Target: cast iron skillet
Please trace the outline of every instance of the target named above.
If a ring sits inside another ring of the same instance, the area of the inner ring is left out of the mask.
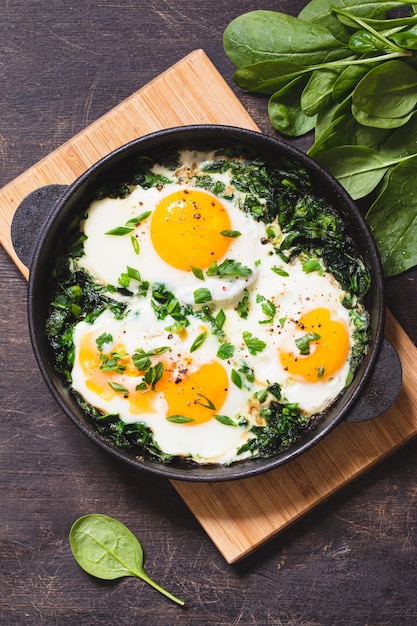
[[[34,352],[41,371],[49,388],[63,410],[69,417],[91,440],[116,457],[133,466],[171,479],[197,481],[224,481],[250,477],[273,469],[305,452],[320,441],[342,420],[357,421],[376,417],[393,403],[401,386],[401,367],[395,350],[384,338],[385,303],[383,277],[379,255],[375,243],[367,225],[356,205],[336,180],[302,152],[271,137],[252,131],[226,126],[203,125],[175,128],[156,132],[133,141],[111,153],[94,165],[71,185],[53,185],[41,188],[28,196],[18,208],[12,226],[12,239],[16,250],[22,260],[30,269],[28,300],[29,329]],[[266,159],[272,160],[283,155],[297,161],[308,169],[312,175],[316,191],[338,209],[369,268],[372,278],[372,284],[366,303],[371,319],[370,327],[371,337],[370,349],[352,384],[320,420],[315,428],[307,432],[302,440],[273,458],[247,460],[230,466],[180,467],[167,466],[152,460],[140,459],[117,447],[100,436],[84,415],[65,384],[53,369],[44,329],[48,305],[48,281],[55,243],[62,235],[73,217],[82,213],[90,203],[95,188],[110,178],[124,180],[139,155],[186,147],[201,149],[223,147],[237,144],[248,150],[258,152]]]

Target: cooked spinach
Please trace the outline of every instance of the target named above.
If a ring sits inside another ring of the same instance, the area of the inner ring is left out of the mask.
[[[233,76],[234,82],[244,90],[269,95],[268,112],[272,126],[284,135],[295,137],[314,131],[314,138],[308,153],[335,176],[355,199],[363,198],[372,193],[377,197],[367,217],[376,237],[386,277],[397,274],[417,265],[417,225],[415,202],[402,202],[403,189],[399,186],[413,166],[408,160],[416,156],[417,79],[417,3],[404,1],[311,0],[296,17],[273,11],[253,11],[237,17],[225,29],[223,41],[226,53],[237,69]],[[410,176],[407,186],[407,199],[417,196],[416,176]],[[398,17],[389,17],[390,10],[411,7],[412,14]],[[406,155],[399,142],[392,139],[396,135],[403,138],[408,147]],[[392,226],[395,219],[400,223],[395,241]],[[390,219],[386,220],[388,198],[391,203]],[[392,251],[403,247],[405,251],[403,255]],[[390,150],[384,150],[387,142]]]
[[[314,424],[314,420],[302,414],[295,404],[291,404],[272,401],[269,406],[261,409],[260,413],[265,421],[265,426],[254,426],[249,430],[252,435],[244,445],[239,448],[239,453],[250,452],[251,456],[267,458],[275,455],[287,449],[300,439],[303,433]]]

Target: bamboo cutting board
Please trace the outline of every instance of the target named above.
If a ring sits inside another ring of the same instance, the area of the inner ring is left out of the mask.
[[[244,557],[365,471],[413,438],[417,433],[417,374],[414,367],[417,349],[393,317],[388,311],[386,335],[399,353],[403,369],[403,388],[394,406],[376,419],[361,423],[343,423],[315,447],[297,459],[264,475],[239,481],[200,484],[174,481],[173,485],[228,562],[232,563]],[[187,124],[207,123],[228,124],[258,130],[256,125],[201,49],[190,54],[48,156],[0,190],[0,242],[27,279],[29,271],[16,256],[11,243],[10,226],[15,209],[28,193],[46,184],[68,184],[108,152],[137,137],[159,129]]]

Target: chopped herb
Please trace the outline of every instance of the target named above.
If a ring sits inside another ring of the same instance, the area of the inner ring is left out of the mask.
[[[307,332],[304,336],[299,338],[295,340],[296,345],[299,350],[301,355],[310,355],[310,346],[311,342],[320,340],[320,335],[316,333],[311,333]]]
[[[163,374],[164,367],[162,362],[158,362],[155,366],[152,366],[148,368],[143,377],[143,380],[147,385],[151,387],[152,391],[155,391],[155,387],[157,383],[161,378]]]
[[[203,272],[201,269],[196,267],[190,266],[191,268],[192,273],[193,271],[194,276],[200,280],[204,281],[205,280]]]
[[[246,289],[244,289],[243,294],[244,294],[242,299],[238,304],[236,309],[239,316],[243,319],[247,319],[249,312],[249,291]]]
[[[105,232],[104,234],[108,235],[117,236],[123,236],[132,232],[133,232],[134,228],[128,227],[120,226]]]
[[[278,275],[284,277],[288,277],[289,275],[289,273],[281,268],[276,267],[272,267],[271,270]]]
[[[235,350],[235,346],[230,343],[226,342],[222,344],[221,344],[217,352],[217,355],[219,359],[225,360],[231,358],[233,355]]]
[[[241,377],[239,373],[234,369],[232,369],[231,374],[231,379],[234,384],[240,389],[241,389],[243,385]]]
[[[254,370],[248,365],[244,363],[239,369],[238,371],[243,374],[249,383],[253,383],[255,379]]]
[[[166,420],[172,423],[181,424],[192,422],[196,421],[192,418],[191,418],[181,415],[173,415],[167,417]]]
[[[281,398],[281,386],[277,383],[273,383],[268,386],[268,392],[272,394],[277,400],[280,400]]]
[[[247,331],[243,331],[243,339],[251,355],[255,355],[264,350],[266,346],[266,343],[259,339],[255,337],[251,333]]]
[[[136,217],[132,218],[125,223],[125,227],[136,227],[148,217],[151,215],[151,211],[147,211],[143,213]]]
[[[130,239],[135,254],[139,255],[140,253],[140,246],[138,241],[136,237],[132,235]]]
[[[219,422],[224,425],[229,426],[236,427],[237,425],[230,417],[223,415],[214,415],[214,418]]]
[[[208,335],[207,331],[202,331],[196,338],[190,348],[190,353],[194,352],[195,351],[203,344],[206,339]]]
[[[137,269],[127,266],[127,273],[130,278],[138,281],[139,282],[141,281],[141,277],[139,272]]]
[[[96,344],[98,348],[98,349],[101,353],[104,345],[113,341],[113,338],[111,334],[107,333],[103,333],[98,337],[96,339]]]
[[[323,269],[322,265],[318,259],[314,259],[310,258],[303,261],[302,266],[303,271],[308,274],[309,273],[316,271],[317,272],[321,275],[323,275],[324,271],[324,267]]]
[[[191,309],[186,307],[182,307],[174,294],[166,289],[165,285],[158,283],[154,283],[152,287],[152,295],[151,304],[158,319],[164,319],[170,315],[175,321],[175,325],[183,330],[189,323],[187,318],[187,314],[191,313]],[[175,331],[171,328],[170,328],[171,332]]]
[[[238,231],[234,230],[224,230],[219,233],[222,235],[229,238],[238,238],[242,233]]]
[[[234,277],[245,277],[251,275],[252,271],[249,267],[243,266],[240,262],[229,259],[225,259],[219,266],[216,261],[210,264],[207,270],[207,276]]]
[[[127,394],[130,392],[124,386],[116,382],[108,382],[109,386],[115,391],[119,393]]]
[[[267,319],[258,321],[258,323],[263,324],[268,324],[272,323],[276,314],[276,305],[272,302],[261,295],[259,293],[256,297],[256,303],[262,303],[261,307],[263,312]]]
[[[126,353],[120,353],[112,352],[109,354],[100,354],[100,370],[105,372],[114,371],[112,372],[123,373],[126,369],[126,365],[119,362],[129,355]]]
[[[149,351],[145,351],[140,348],[136,349],[132,356],[132,360],[135,366],[139,371],[143,371],[149,368],[151,364],[150,357],[154,356],[158,356],[164,353],[170,349],[169,346],[161,346],[161,347],[153,349]]]
[[[254,393],[254,398],[258,400],[260,404],[263,404],[266,400],[268,396],[268,389],[262,389],[264,390],[260,390]]]
[[[194,402],[194,403],[211,410],[215,410],[216,408],[215,406],[209,398],[200,393],[198,393],[197,398]],[[201,398],[206,402],[203,402],[199,399]]]
[[[226,318],[224,312],[221,308],[215,317],[211,312],[209,307],[205,304],[200,310],[195,312],[195,315],[207,323],[209,323],[211,327],[212,333],[220,339],[224,337],[224,333],[222,329],[224,323]]]
[[[325,369],[324,370],[324,366],[320,366],[318,369],[318,379],[321,380],[323,378]]]
[[[195,305],[196,304],[202,304],[208,302],[212,300],[212,295],[209,289],[205,288],[199,288],[193,292]]]
[[[217,314],[215,318],[215,322],[218,329],[222,329],[223,326],[226,319],[226,316],[223,310],[221,309],[220,309]]]

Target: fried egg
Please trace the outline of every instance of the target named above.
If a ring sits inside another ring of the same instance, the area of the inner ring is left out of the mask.
[[[218,198],[206,191],[172,183],[160,188],[136,189],[126,198],[119,199],[107,198],[93,203],[83,227],[87,239],[84,245],[85,254],[80,261],[80,267],[98,278],[104,284],[117,285],[120,277],[127,267],[134,267],[140,274],[141,278],[151,283],[163,282],[169,291],[183,290],[185,298],[201,285],[192,270],[205,270],[213,263],[228,257],[248,265],[254,270],[255,255],[252,259],[247,249],[256,250],[260,240],[265,234],[264,225],[256,222],[240,210],[230,201]],[[216,292],[217,300],[226,293],[226,288],[233,288],[233,298],[237,298],[254,275],[249,279],[241,282],[241,287],[236,291],[237,282],[212,280],[204,286]],[[134,225],[127,237],[109,234],[125,223]],[[239,237],[230,237],[228,233],[240,233]]]
[[[276,242],[266,235],[266,225],[240,209],[240,193],[236,190],[228,197],[218,197],[206,189],[193,187],[191,177],[185,177],[171,174],[171,182],[148,188],[136,186],[126,198],[105,198],[92,203],[82,224],[85,236],[84,253],[76,262],[77,266],[107,288],[112,297],[126,302],[128,312],[120,320],[107,308],[93,322],[81,321],[75,325],[73,336],[74,354],[71,386],[89,403],[107,415],[118,415],[124,423],[143,423],[150,429],[158,446],[167,454],[192,459],[199,463],[229,463],[246,457],[250,452],[239,453],[239,448],[249,439],[251,427],[263,425],[261,396],[274,384],[280,387],[282,401],[295,404],[306,416],[313,416],[327,409],[346,385],[353,342],[354,326],[348,310],[343,304],[346,294],[333,275],[322,268],[307,272],[302,254],[285,263],[275,251]],[[152,288],[162,284],[170,298],[162,314]],[[275,240],[283,237],[278,224],[274,222]],[[184,323],[178,322],[178,310]]]

